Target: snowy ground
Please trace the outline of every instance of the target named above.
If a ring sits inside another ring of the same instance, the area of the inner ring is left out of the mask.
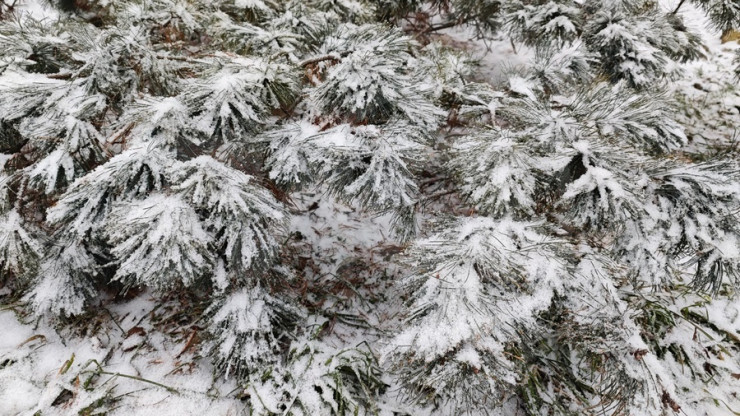
[[[167,327],[188,328],[177,321],[179,313],[167,304],[141,293],[137,298],[125,303],[107,305],[109,314],[87,316],[82,333],[56,332],[44,323],[20,322],[12,309],[0,312],[0,324],[4,335],[0,340],[0,415],[33,415],[40,411],[42,415],[95,414],[96,409],[105,410],[115,409],[111,414],[132,415],[238,414],[242,404],[227,394],[235,388],[234,383],[213,382],[207,360],[197,361],[188,345],[191,335],[180,333],[179,329],[169,333],[158,331]],[[197,336],[197,331],[193,328],[191,333]]]
[[[736,42],[721,43],[720,34],[709,29],[705,16],[691,6],[687,5],[682,8],[682,12],[689,27],[703,36],[703,41],[707,48],[706,59],[695,61],[684,65],[684,77],[672,84],[675,92],[675,98],[682,106],[683,110],[676,117],[686,128],[686,134],[691,143],[687,150],[700,150],[720,146],[724,148],[734,148],[737,155],[740,150],[740,85],[732,74],[733,62],[736,50],[740,49],[740,44]]]
[[[84,316],[75,330],[65,329],[58,332],[46,321],[26,321],[20,309],[10,304],[0,309],[0,415],[62,415],[95,414],[96,408],[112,415],[239,415],[246,406],[239,399],[240,391],[233,381],[214,380],[209,361],[198,356],[199,325],[192,312],[203,306],[175,295],[168,299],[154,298],[144,291],[125,301],[105,301],[96,315]],[[379,349],[377,333],[363,330],[361,323],[342,321],[341,310],[355,309],[366,322],[382,327],[394,318],[392,309],[364,308],[363,302],[385,302],[384,288],[398,274],[388,259],[402,247],[390,236],[388,216],[374,217],[334,202],[320,192],[293,195],[295,216],[291,225],[291,235],[307,275],[315,281],[332,288],[337,310],[335,330],[332,340],[338,348],[366,340]],[[687,6],[684,10],[692,24],[704,33],[707,46],[707,59],[685,65],[685,76],[673,83],[676,99],[684,105],[679,117],[692,140],[691,151],[720,145],[725,148],[740,141],[740,88],[732,77],[731,62],[737,43],[720,44],[719,35],[708,30]],[[532,57],[524,50],[515,51],[509,40],[467,42],[465,33],[457,31],[445,34],[481,60],[481,78],[495,82],[506,68],[524,64]],[[722,303],[707,312],[731,332],[740,333],[740,316],[737,305]],[[740,411],[739,399],[719,407],[706,403],[713,416]],[[342,296],[346,291],[361,291],[361,296]],[[706,396],[701,392],[691,392],[697,401]],[[346,306],[345,298],[359,303]],[[349,280],[360,275],[364,281]],[[45,13],[34,8],[34,14]]]
[[[63,415],[94,414],[97,409],[112,415],[148,415],[243,414],[246,405],[238,399],[241,392],[233,381],[214,380],[209,360],[198,356],[199,330],[197,316],[203,305],[175,294],[169,299],[154,298],[144,291],[124,301],[103,300],[97,314],[85,316],[68,328],[57,331],[46,321],[26,321],[21,309],[9,304],[0,310],[0,327],[4,336],[0,338],[0,415]],[[364,341],[373,342],[379,334],[365,331],[354,316],[350,322],[342,313],[355,308],[361,319],[374,326],[383,326],[391,317],[376,308],[352,307],[347,299],[359,299],[359,303],[373,301],[384,293],[383,278],[388,279],[389,266],[380,264],[400,247],[389,239],[389,216],[375,217],[361,214],[318,193],[307,192],[293,196],[295,215],[290,226],[290,238],[295,239],[296,257],[301,261],[308,279],[332,292],[332,300],[321,307],[329,314],[336,313],[327,345],[338,350]],[[361,290],[361,296],[350,295],[353,290]]]

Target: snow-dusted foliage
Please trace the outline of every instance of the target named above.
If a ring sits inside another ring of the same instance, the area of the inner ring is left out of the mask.
[[[259,378],[281,363],[279,359],[281,349],[290,343],[290,332],[297,319],[304,314],[301,310],[270,295],[261,287],[257,286],[250,288],[243,288],[222,297],[211,306],[210,314],[213,327],[210,329],[215,335],[206,348],[208,353],[215,357],[215,366],[227,377],[233,376],[244,377],[254,373]]]
[[[33,274],[38,266],[40,248],[40,244],[25,230],[20,216],[17,211],[11,210],[0,217],[0,282],[5,282],[11,279],[22,279]]]
[[[110,219],[112,229],[108,233],[108,240],[112,246],[111,253],[120,263],[113,279],[125,282],[126,286],[141,285],[149,286],[159,291],[173,288],[180,284],[187,286],[193,285],[204,274],[213,268],[213,259],[208,249],[213,240],[205,231],[198,220],[197,213],[178,196],[153,195],[149,198],[113,208]]]
[[[657,2],[641,0],[622,0],[612,1],[590,0],[585,2],[542,0],[530,1],[507,2],[505,17],[509,29],[514,39],[539,48],[561,47],[568,44],[579,44],[598,57],[590,62],[614,82],[624,79],[633,86],[641,88],[649,86],[654,80],[674,75],[676,68],[673,61],[684,62],[702,57],[701,38],[687,28],[681,15],[663,10]]]
[[[267,268],[271,263],[278,244],[275,233],[285,221],[285,213],[282,207],[267,190],[255,183],[256,179],[229,167],[208,156],[202,156],[176,165],[173,180],[176,184],[172,189],[184,198],[197,210],[205,213],[204,226],[217,238],[214,242],[219,248],[227,262],[229,270],[242,275],[257,267]]]
[[[381,370],[373,353],[364,346],[337,351],[329,345],[320,342],[316,333],[309,332],[293,342],[285,364],[263,367],[263,371],[250,378],[247,391],[251,408],[257,414],[270,414],[281,413],[298,416],[305,416],[321,414],[346,415],[368,415],[377,414],[380,407],[376,401],[378,394],[384,392],[387,387],[381,378]],[[315,323],[309,327],[319,331],[327,322]]]
[[[11,19],[4,19],[0,23],[0,45],[3,50],[0,67],[4,68],[11,63],[17,64],[27,69],[31,72],[50,73],[58,72],[65,61],[71,58],[71,54],[75,49],[73,45],[64,38],[64,26],[58,21],[52,19],[44,20],[28,19],[21,25]],[[0,7],[6,7],[6,3],[2,2]]]
[[[392,212],[396,215],[397,230],[403,235],[412,235],[415,231],[414,211],[419,200],[414,169],[445,114],[434,101],[435,91],[425,77],[433,76],[431,65],[411,53],[419,46],[399,30],[376,24],[358,26],[346,23],[328,36],[318,50],[318,56],[301,62],[307,69],[309,80],[314,86],[308,89],[309,107],[301,123],[287,123],[265,134],[261,139],[269,146],[270,154],[267,160],[271,179],[292,187],[301,187],[312,181],[326,183],[330,192],[346,202],[378,212]]]
[[[492,33],[501,28],[502,24],[501,10],[506,2],[499,0],[454,0],[449,2],[451,7],[447,6],[446,2],[436,2],[441,9],[445,11],[446,18],[451,22],[462,22],[473,25],[479,34]]]
[[[717,294],[725,284],[740,288],[740,228],[737,224],[737,204],[740,197],[740,189],[738,179],[740,175],[740,166],[731,162],[714,162],[687,166],[675,165],[662,167],[651,173],[651,179],[658,183],[654,190],[653,201],[663,215],[659,222],[664,228],[666,252],[678,255],[685,254],[688,258],[685,264],[694,267],[694,285],[698,288]]]
[[[643,20],[631,15],[628,8],[621,2],[614,2],[610,6],[599,9],[591,16],[584,32],[584,39],[590,50],[597,52],[602,59],[600,63],[602,70],[606,72],[613,81],[624,79],[632,85],[638,87],[648,86],[652,80],[666,75],[670,68],[667,58],[657,46],[651,43],[649,38],[644,36],[635,36],[639,31],[652,30],[650,20]]]
[[[2,151],[14,153],[4,168],[2,188],[2,279],[31,284],[25,296],[36,314],[79,315],[97,304],[101,287],[117,283],[124,292],[133,287],[148,287],[161,294],[177,288],[204,288],[216,292],[254,286],[261,278],[259,272],[272,268],[287,217],[282,205],[259,179],[203,153],[211,151],[220,158],[223,145],[251,143],[279,109],[288,110],[296,96],[297,80],[288,62],[218,53],[203,59],[181,57],[161,45],[192,35],[204,25],[207,8],[186,2],[160,2],[153,3],[87,4],[102,20],[97,26],[70,16],[70,22],[39,20],[22,13],[2,22],[0,41],[8,45],[1,53],[5,72],[0,84],[1,98]]]
[[[557,43],[561,44],[574,41],[579,35],[582,30],[583,23],[580,9],[577,2],[570,0],[547,1],[538,0],[536,1],[523,1],[507,2],[506,7],[509,11],[506,16],[512,32],[518,40],[531,45]]]
[[[646,88],[657,78],[673,77],[678,69],[674,62],[692,60],[702,56],[701,38],[691,31],[684,22],[684,17],[676,11],[667,10],[658,2],[650,0],[591,0],[585,1],[555,0],[476,1],[454,0],[432,3],[439,8],[438,17],[442,22],[432,22],[422,17],[428,14],[421,2],[399,1],[390,2],[396,9],[389,5],[382,8],[397,17],[409,19],[430,32],[464,23],[475,27],[479,35],[505,31],[514,41],[538,48],[559,48],[572,44],[579,44],[598,57],[590,63],[612,81],[627,80],[633,87]],[[696,5],[705,11],[713,24],[724,31],[737,26],[738,4],[731,0],[695,0]]]
[[[289,67],[259,59],[238,58],[229,62],[218,72],[204,79],[193,87],[192,91],[187,91],[186,95],[195,114],[194,126],[209,139],[221,143],[228,143],[232,141],[247,141],[256,133],[260,131],[271,111],[290,104],[296,87],[294,78]]]
[[[740,5],[736,1],[728,0],[693,0],[690,2],[701,8],[705,12],[711,23],[715,28],[723,32],[739,28],[740,26]]]
[[[102,136],[91,122],[101,115],[105,107],[105,97],[98,94],[88,94],[84,84],[80,82],[67,83],[31,76],[27,78],[16,78],[5,85],[1,86],[0,107],[11,109],[0,116],[0,123],[14,126],[15,131],[8,131],[9,135],[17,134],[25,140],[34,164],[26,168],[32,185],[49,194],[68,184],[88,171],[103,160]]]
[[[95,396],[87,390],[103,374],[171,391],[166,378],[208,372],[199,387],[253,415],[621,415],[720,414],[736,406],[740,369],[737,298],[740,285],[740,169],[736,148],[719,142],[710,152],[675,117],[681,109],[665,82],[682,77],[688,62],[708,54],[687,10],[703,12],[715,30],[737,29],[740,11],[735,0],[695,0],[667,5],[653,0],[238,0],[0,1],[0,311],[58,326],[55,337],[89,336],[92,350],[106,351],[104,359],[74,364],[74,356],[58,370],[59,381],[76,364],[81,375],[64,387],[76,404],[68,406],[66,393],[47,393],[34,414],[67,411]],[[480,62],[469,55],[465,32],[496,52]],[[97,407],[130,398],[109,381]],[[4,375],[18,360],[0,357],[0,388],[10,385]],[[105,371],[111,357],[121,358],[126,372]],[[51,332],[15,343],[51,342]],[[511,65],[503,59],[509,47],[521,62]],[[734,102],[716,116],[734,117]],[[143,366],[125,361],[130,356],[148,359]],[[115,309],[129,301],[131,310],[117,316]],[[173,355],[163,345],[185,344]]]
[[[127,202],[144,198],[151,192],[162,190],[166,182],[166,172],[172,156],[166,152],[157,150],[149,150],[144,146],[134,146],[112,158],[83,178],[75,182],[60,198],[56,205],[47,211],[47,221],[53,224],[63,224],[68,230],[83,236],[88,230],[101,228],[116,202]]]
[[[507,214],[528,216],[534,213],[535,205],[534,201],[537,188],[537,164],[532,154],[524,149],[525,145],[508,131],[493,130],[481,131],[458,142],[455,157],[452,162],[454,170],[460,173],[461,189],[475,205],[479,212],[501,218]]]
[[[396,120],[380,125],[363,125],[341,124],[321,132],[311,125],[287,125],[268,134],[266,138],[272,140],[273,153],[267,161],[271,178],[291,186],[302,186],[312,180],[325,183],[329,192],[348,203],[378,212],[393,212],[398,219],[397,230],[402,233],[411,232],[408,227],[414,227],[413,218],[400,218],[407,214],[412,216],[419,197],[414,175],[414,169],[427,149],[427,132],[422,128],[402,120]]]
[[[461,220],[459,224],[418,242],[408,252],[409,260],[415,271],[404,283],[410,310],[406,327],[391,341],[387,355],[400,375],[405,394],[414,403],[433,406],[438,414],[482,413],[505,402],[508,394],[517,384],[516,366],[508,351],[514,335],[512,331],[518,324],[529,326],[535,314],[547,308],[565,272],[555,259],[552,246],[556,242],[535,231],[535,224],[515,222],[509,219],[498,220],[482,217]]]
[[[36,314],[51,314],[55,316],[67,316],[80,315],[94,303],[96,296],[95,279],[100,271],[100,266],[81,239],[72,236],[56,240],[47,249],[44,258],[37,271],[37,276],[31,290],[27,293],[26,297]]]
[[[619,275],[620,271],[608,260],[595,255],[586,255],[572,266],[560,292],[554,298],[549,309],[538,317],[537,330],[518,327],[516,332],[521,338],[516,354],[524,361],[525,375],[520,390],[527,409],[532,414],[628,414],[643,415],[658,414],[676,404],[673,398],[679,394],[671,379],[665,372],[665,367],[648,351],[647,346],[640,336],[642,330],[631,316],[629,305],[620,298],[617,284],[606,275]]]
[[[319,74],[323,79],[311,93],[311,98],[324,113],[357,124],[367,123],[382,124],[395,117],[400,117],[412,123],[432,128],[436,127],[441,112],[428,100],[423,78],[426,73],[414,71],[412,51],[414,42],[398,30],[377,25],[366,25],[358,27],[347,25],[340,28],[326,39],[319,51],[328,57],[322,64],[336,60],[336,64],[328,67],[323,74]]]

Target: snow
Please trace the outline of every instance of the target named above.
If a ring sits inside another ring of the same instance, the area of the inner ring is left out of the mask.
[[[20,414],[33,408],[36,403],[34,397],[39,395],[40,389],[29,381],[21,379],[8,379],[0,381],[0,413],[9,415],[14,414]]]
[[[227,302],[222,306],[213,318],[215,323],[220,323],[226,320],[229,315],[237,315],[237,323],[235,329],[241,333],[245,333],[252,330],[269,327],[268,315],[264,312],[265,304],[262,299],[253,299],[248,290],[245,289],[236,294],[231,295]]]
[[[155,194],[146,199],[119,206],[114,209],[107,231],[113,246],[111,252],[121,261],[113,279],[132,284],[140,284],[160,290],[169,290],[181,283],[186,287],[195,283],[214,263],[207,249],[213,238],[203,229],[194,209],[177,196],[168,196]]]
[[[191,353],[176,357],[184,344],[172,338],[154,336],[151,318],[163,318],[162,310],[172,306],[156,301],[145,293],[128,302],[108,305],[110,316],[116,321],[92,317],[102,326],[96,336],[79,337],[65,331],[57,334],[45,321],[37,328],[27,323],[21,323],[12,310],[0,310],[0,325],[4,330],[4,336],[0,340],[0,362],[10,358],[10,364],[0,366],[0,414],[31,416],[39,410],[45,414],[60,415],[71,415],[92,404],[110,387],[122,400],[108,410],[110,415],[182,415],[215,413],[220,414],[238,413],[244,407],[236,400],[223,397],[236,386],[227,382],[213,382],[207,361],[199,365],[201,371],[192,373],[177,371],[179,363],[193,358]],[[89,391],[83,389],[81,383],[97,369],[89,360],[96,360],[108,374],[94,377]],[[68,401],[52,405],[64,388],[74,393]],[[178,393],[170,392],[157,385],[123,376],[135,376],[176,389]],[[142,348],[130,350],[133,338]],[[65,372],[66,362],[73,357],[73,362]],[[137,332],[130,332],[135,328],[142,328]]]
[[[182,114],[186,113],[186,107],[176,97],[168,97],[157,101],[151,100],[151,109],[152,115],[151,124],[155,125],[162,124],[168,124],[173,123],[166,119],[173,117],[178,123],[174,124],[185,125]]]
[[[503,36],[490,39],[478,39],[474,29],[461,26],[457,26],[440,32],[447,38],[440,39],[445,43],[449,43],[453,47],[463,49],[471,55],[473,59],[477,60],[480,64],[475,78],[494,85],[505,85],[508,80],[506,74],[512,69],[526,66],[533,61],[535,51],[523,45],[515,45]]]
[[[35,180],[42,182],[43,188],[46,193],[50,194],[55,190],[60,172],[64,174],[67,181],[72,183],[75,173],[74,161],[70,155],[63,149],[56,149],[45,158],[34,165],[28,174]]]
[[[576,29],[572,22],[568,17],[564,16],[558,16],[550,21],[545,27],[545,31],[556,31],[559,29],[569,32],[576,33]]]
[[[255,204],[276,221],[289,218],[285,235],[269,236],[293,242],[308,282],[319,287],[328,282],[362,293],[363,300],[333,292],[324,305],[326,311],[355,313],[382,329],[398,327],[400,306],[392,299],[373,297],[373,308],[360,305],[375,292],[384,296],[402,275],[391,254],[409,248],[392,237],[392,213],[369,213],[335,200],[324,183],[289,193],[291,216],[272,205],[272,197],[251,186],[254,180],[205,156],[176,164],[145,145],[133,143],[128,149],[73,185],[74,191],[86,195],[81,199],[64,197],[48,215],[52,223],[61,222],[64,210],[83,199],[92,205],[82,207],[75,231],[80,235],[90,231],[96,217],[118,226],[110,235],[114,252],[124,258],[120,274],[133,274],[146,263],[149,272],[136,278],[150,284],[172,272],[162,289],[172,290],[171,282],[191,283],[199,271],[169,269],[168,258],[188,258],[196,269],[215,269],[214,281],[222,293],[228,288],[228,273],[222,259],[207,259],[205,247],[214,243],[190,203],[227,215],[248,214]],[[194,311],[188,301],[133,291],[130,298],[100,298],[99,316],[85,316],[81,334],[44,319],[30,322],[13,305],[0,311],[0,414],[76,414],[102,397],[118,397],[110,415],[241,414],[247,407],[234,392],[240,390],[233,379],[213,379],[213,365],[189,346],[189,336],[203,331],[195,321],[167,323],[179,311]],[[324,383],[339,361],[336,355],[365,341],[388,356],[398,353],[429,363],[453,351],[455,361],[514,385],[517,381],[505,367],[487,370],[487,357],[501,356],[512,324],[532,325],[532,316],[548,307],[556,291],[581,289],[580,296],[597,293],[604,299],[616,298],[616,287],[599,288],[591,280],[564,281],[564,266],[551,261],[550,242],[533,230],[538,224],[472,217],[462,223],[454,236],[432,236],[416,243],[435,254],[424,259],[443,263],[412,278],[422,280],[414,309],[422,322],[405,326],[389,346],[378,341],[386,335],[333,320],[319,352],[296,359],[290,375],[299,379],[290,391],[309,409],[325,409],[322,400],[333,401],[329,387],[320,396],[312,386]],[[695,150],[730,141],[738,124],[740,94],[728,68],[737,44],[720,44],[715,35],[704,30],[709,59],[683,65],[686,74],[672,84],[675,95],[687,103],[683,119]],[[306,160],[323,152],[363,148],[362,134],[375,140],[382,129],[341,124],[329,127],[303,121],[288,135],[274,140],[270,178],[298,183],[309,168]],[[683,363],[648,355],[625,371],[641,381],[647,367],[689,415],[729,415],[736,404],[737,382],[698,392]],[[472,41],[468,30],[457,28],[444,31],[452,40],[466,45],[481,61],[479,78],[534,100],[536,95],[527,77],[506,75],[510,69],[530,64],[533,52],[504,40]],[[219,347],[226,354],[238,343],[235,333],[270,327],[266,298],[246,290],[232,294],[215,314],[215,322],[235,321],[234,333],[227,333]],[[514,147],[514,139],[503,138],[478,155],[479,170],[504,204],[528,198],[533,183],[504,185],[524,175],[514,168],[522,163],[499,162],[490,170],[488,155],[500,155]],[[77,270],[89,267],[78,245],[69,244],[49,268],[33,299],[39,307],[55,296],[68,296],[67,312],[81,312],[82,304],[64,290],[74,276],[60,264]],[[586,173],[568,187],[564,199],[598,189],[602,204],[628,196],[619,173],[587,162],[595,152],[586,141],[573,143],[572,148],[585,155]],[[740,330],[740,310],[735,299],[719,299],[706,303],[700,296],[678,297],[669,309],[678,317],[686,308],[701,310],[718,329],[737,334]],[[711,241],[726,260],[740,259],[740,243],[734,235],[711,235],[709,216],[698,215],[682,229],[675,221],[666,236]],[[362,175],[344,191],[357,194],[369,186],[389,205],[413,203],[417,197],[405,175],[389,175],[387,184]],[[632,337],[609,340],[628,361],[633,350],[648,348],[622,302],[610,310],[592,309],[577,319],[602,319],[616,312]],[[176,98],[145,100],[152,125],[162,121],[175,130],[186,123],[187,105]],[[372,148],[371,170],[402,172],[408,168],[404,160],[394,158],[397,149],[415,146],[389,139]],[[30,173],[43,179],[49,193],[63,164],[68,181],[74,180],[72,161],[57,149],[33,167]],[[105,195],[145,171],[151,171],[151,190],[144,178],[126,198],[147,197],[131,204],[113,200],[111,219],[94,211]],[[347,85],[368,91],[345,105],[355,111],[380,94],[392,96],[394,90],[378,84],[378,74],[360,74]],[[692,337],[722,337],[715,331],[698,334],[694,326],[683,320],[664,340],[693,349]],[[283,399],[269,384],[250,384],[266,408],[278,411]],[[448,260],[455,256],[494,263],[501,275],[485,277],[494,283],[484,285],[475,263]],[[234,74],[224,75],[208,86],[219,94],[240,88],[242,80]],[[0,249],[7,240],[7,231],[23,225],[16,211],[0,218]],[[228,253],[237,249],[233,240],[252,241],[252,229],[229,227]],[[726,373],[740,374],[737,362],[712,356],[706,360]],[[24,7],[37,18],[57,17],[40,3],[29,1]],[[258,256],[256,245],[243,244],[237,252],[247,266]],[[603,135],[623,129],[618,120],[594,120]],[[0,79],[0,89],[27,82],[9,69]],[[713,191],[737,198],[739,184],[718,184]],[[466,252],[449,254],[443,242],[451,238],[465,246]],[[260,0],[236,0],[234,6],[268,10]],[[686,4],[682,12],[692,25],[706,25]],[[216,118],[203,118],[197,127],[212,135]],[[668,220],[666,212],[651,205],[651,220]],[[484,104],[494,118],[503,95]],[[568,129],[565,122],[554,113],[551,131]],[[347,60],[347,65],[374,57],[366,50]],[[655,235],[644,246],[657,253],[662,236]],[[316,145],[316,155],[300,154],[305,141]],[[65,388],[74,394],[61,405],[53,405]],[[650,59],[650,48],[639,47],[635,59]],[[573,28],[564,17],[551,23],[567,31]],[[471,197],[476,202],[490,196],[477,187]],[[78,383],[97,372],[89,391]],[[545,168],[555,171],[568,161],[564,157],[560,166],[551,158]],[[168,180],[175,183],[166,195],[159,191]],[[687,112],[698,103],[704,104],[699,115]],[[248,72],[243,82],[259,81],[255,73]],[[228,223],[224,219],[210,218],[209,226]],[[226,103],[213,114],[226,117]],[[584,265],[579,273],[596,273]],[[11,157],[0,154],[0,166]],[[259,119],[250,109],[241,113]],[[337,65],[328,76],[345,68]],[[91,360],[101,363],[104,375]],[[716,407],[713,398],[727,405]],[[393,192],[383,193],[390,183]]]
[[[536,98],[533,91],[532,92],[531,83],[527,80],[520,77],[513,76],[509,78],[509,87],[511,91],[525,96],[533,100],[536,100]]]
[[[297,213],[292,216],[289,229],[291,233],[299,232],[303,237],[307,238],[313,253],[317,257],[322,275],[335,273],[336,266],[355,256],[355,253],[371,252],[386,242],[393,243],[387,239],[392,235],[391,228],[391,214],[377,216],[363,214],[354,209],[333,201],[331,197],[309,191],[295,196],[294,201],[297,205]]]
[[[25,14],[37,20],[54,20],[59,18],[59,11],[46,2],[42,1],[22,1],[18,3],[19,9]]]
[[[740,87],[731,69],[734,65],[733,61],[736,51],[740,50],[740,43],[736,42],[721,43],[719,32],[712,28],[707,17],[692,4],[686,1],[680,12],[688,27],[701,35],[702,41],[707,47],[706,59],[700,59],[683,65],[684,76],[671,84],[677,99],[681,105],[681,110],[676,115],[680,124],[686,127],[686,134],[690,140],[690,146],[685,150],[690,152],[721,145],[737,144],[740,115]],[[675,7],[676,1],[664,1],[664,7]]]
[[[0,339],[0,351],[7,353],[10,351],[15,349],[25,341],[33,336],[33,328],[29,325],[23,324],[17,320],[11,311],[3,311],[0,315],[0,325],[4,330],[3,335]]]

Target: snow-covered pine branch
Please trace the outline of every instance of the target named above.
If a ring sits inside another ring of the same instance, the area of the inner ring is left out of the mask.
[[[205,274],[213,270],[215,261],[209,246],[213,244],[213,237],[204,230],[198,218],[197,212],[177,195],[169,196],[155,194],[145,199],[131,203],[123,204],[113,208],[106,229],[107,238],[112,246],[111,255],[116,259],[117,269],[113,280],[122,282],[126,287],[139,286],[146,286],[161,292],[182,285],[186,287],[196,284]]]
[[[538,233],[536,224],[512,221],[509,217],[498,220],[482,217],[464,219],[447,225],[442,231],[426,239],[418,240],[407,254],[409,264],[415,271],[404,280],[404,293],[408,296],[406,328],[400,331],[391,341],[385,352],[399,378],[406,397],[413,403],[433,408],[437,414],[478,413],[501,406],[517,383],[516,360],[510,349],[516,335],[513,329],[519,324],[529,327],[534,324],[534,316],[549,306],[556,289],[562,286],[566,271],[554,251],[558,242]]]
[[[297,87],[294,75],[289,66],[258,59],[239,58],[228,60],[223,68],[194,85],[183,93],[194,116],[193,124],[195,128],[216,145],[249,142],[255,134],[263,129],[273,111],[290,105],[296,95]]]
[[[256,415],[451,414],[611,415],[716,414],[738,388],[738,311],[732,296],[740,288],[739,167],[723,153],[691,154],[705,144],[689,141],[666,81],[682,78],[683,63],[710,55],[680,5],[694,3],[720,31],[737,26],[738,8],[728,0],[682,1],[674,11],[653,0],[432,0],[212,0],[100,0],[49,2],[27,9],[31,0],[19,0],[18,6],[0,5],[0,302],[20,315],[49,317],[55,325],[77,327],[96,314],[95,327],[125,361],[137,327],[124,338],[105,333],[108,316],[126,333],[114,309],[146,301],[171,307],[184,298],[200,306],[173,312],[186,318],[189,334],[177,359],[192,357],[193,372],[208,357],[208,400],[238,401],[240,409]],[[8,375],[18,362],[0,359],[0,414]],[[510,67],[498,51],[510,49],[535,60]],[[469,42],[498,52],[479,62],[465,51]],[[85,395],[95,376],[80,389],[70,383],[64,388]],[[54,396],[47,389],[37,411],[51,405]],[[236,394],[219,392],[222,383],[234,383]],[[143,324],[153,343],[158,326]],[[144,360],[146,347],[132,353]],[[483,40],[461,39],[471,32]],[[134,397],[121,391],[116,400]]]
[[[291,304],[269,295],[263,287],[257,286],[245,287],[217,297],[212,303],[206,314],[210,316],[210,326],[208,330],[214,336],[205,347],[206,354],[212,356],[217,370],[227,378],[234,377],[244,379],[252,375],[255,380],[272,370],[279,371],[277,367],[281,365],[280,353],[282,349],[291,342],[291,335],[297,320],[305,315],[304,311]]]
[[[505,5],[506,15],[506,21],[513,36],[516,40],[532,46],[543,45],[548,46],[552,44],[563,44],[571,42],[578,38],[583,26],[583,17],[578,3],[572,0],[565,0],[547,1],[539,0],[537,1],[519,1],[509,2]]]
[[[461,190],[482,214],[500,217],[509,215],[529,217],[533,215],[536,207],[535,196],[538,186],[538,172],[536,158],[528,148],[526,141],[518,138],[516,134],[506,130],[492,130],[476,132],[457,143],[456,151],[451,167],[458,175],[462,184]]]
[[[740,27],[740,4],[730,0],[692,0],[691,2],[695,4],[703,10],[706,14],[714,28],[722,32],[726,32]]]
[[[396,29],[375,25],[358,26],[346,25],[339,28],[326,39],[320,50],[322,54],[336,54],[343,57],[336,65],[318,64],[325,67],[322,82],[310,92],[312,101],[326,116],[334,116],[354,124],[382,124],[395,117],[402,117],[409,122],[432,130],[438,125],[441,113],[430,100],[424,84],[425,73],[413,69],[414,58],[411,52],[416,45],[413,40]]]
[[[202,214],[204,225],[211,234],[219,237],[213,242],[226,261],[228,270],[237,275],[243,276],[253,269],[265,269],[270,267],[278,250],[278,238],[284,226],[287,215],[282,206],[268,191],[257,184],[256,179],[229,167],[208,156],[201,156],[197,158],[174,165],[172,182],[177,183],[171,189]]]
[[[4,285],[7,283],[23,283],[30,277],[34,275],[38,267],[39,259],[41,252],[41,245],[24,227],[22,219],[15,209],[3,213],[0,217],[0,282]]]
[[[270,414],[280,412],[298,416],[306,416],[318,414],[340,415],[344,414],[361,415],[377,415],[384,405],[378,402],[378,396],[388,388],[384,381],[381,368],[373,352],[363,345],[348,349],[338,350],[320,341],[317,334],[323,326],[328,324],[325,320],[309,321],[307,333],[294,340],[285,363],[272,367],[265,373],[255,373],[250,377],[247,389],[250,405],[257,414]],[[389,406],[385,411],[391,411],[395,407]]]

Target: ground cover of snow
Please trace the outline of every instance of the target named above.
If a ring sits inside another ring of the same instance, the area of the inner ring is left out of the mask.
[[[156,298],[147,292],[131,293],[124,301],[103,300],[95,314],[85,315],[74,329],[57,330],[45,320],[31,321],[13,304],[0,308],[0,415],[62,415],[93,414],[97,410],[105,410],[111,415],[237,415],[245,411],[245,405],[239,398],[241,391],[233,380],[214,380],[209,360],[198,356],[199,327],[195,311],[202,307],[197,301],[174,295],[166,299]],[[333,330],[325,342],[336,350],[365,341],[379,351],[382,347],[378,330],[363,328],[363,322],[381,329],[393,327],[396,317],[387,287],[401,273],[389,258],[404,247],[391,235],[389,216],[374,216],[334,201],[319,188],[292,195],[294,215],[290,225],[290,234],[309,280],[333,289],[334,303],[323,306],[324,310],[337,310]],[[726,146],[740,140],[740,88],[732,77],[732,58],[738,43],[720,43],[718,34],[711,32],[695,10],[686,5],[682,13],[704,34],[707,58],[684,65],[684,76],[672,83],[676,99],[685,105],[678,116],[691,140],[690,150],[696,151],[719,145]],[[447,30],[444,36],[481,60],[479,78],[500,84],[506,70],[530,62],[532,52],[503,39],[482,41],[472,39],[472,33],[461,29]],[[710,415],[738,414],[740,408],[736,386],[726,386],[713,392],[686,391],[695,407],[682,409],[685,414]],[[735,334],[740,333],[740,308],[737,303],[722,301],[705,305],[702,310],[722,329]],[[53,17],[53,12],[34,1],[26,9],[35,16]],[[678,299],[672,309],[677,313],[698,299]],[[680,332],[671,335],[679,342],[692,334]],[[676,380],[676,386],[693,385],[687,374],[686,380]],[[386,305],[379,308],[369,305],[376,302]],[[0,155],[0,164],[8,158]],[[510,88],[524,88],[514,83]]]

